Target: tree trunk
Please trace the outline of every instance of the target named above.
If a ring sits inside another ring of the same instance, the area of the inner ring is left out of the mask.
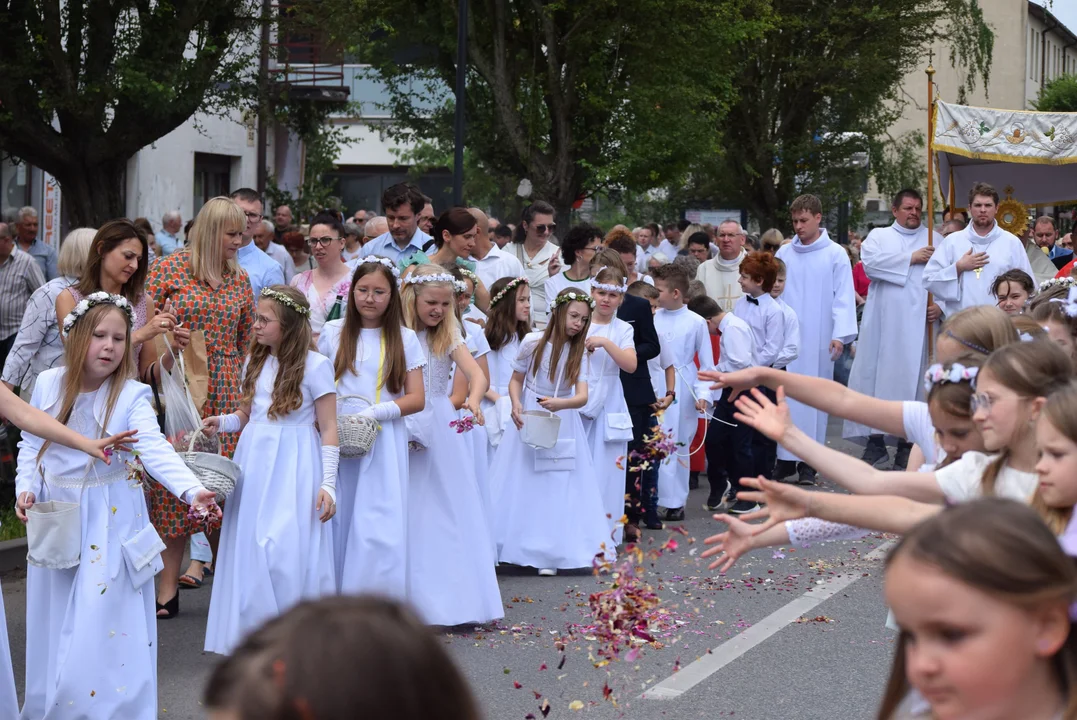
[[[124,186],[127,160],[113,159],[107,162],[92,165],[74,164],[64,168],[49,170],[59,183],[62,195],[62,204],[73,227],[85,227],[98,228],[106,222],[126,215]]]

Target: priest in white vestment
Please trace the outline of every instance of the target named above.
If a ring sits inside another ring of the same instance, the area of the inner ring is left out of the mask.
[[[922,223],[922,198],[916,190],[906,189],[897,194],[891,208],[895,221],[891,227],[873,229],[861,246],[861,260],[866,274],[871,281],[848,385],[850,389],[881,400],[912,401],[923,398],[922,382],[928,359],[928,322],[936,323],[942,312],[937,304],[928,305],[928,292],[923,288],[922,274],[935,249],[928,243],[928,230]],[[843,435],[847,438],[868,436],[867,446],[862,459],[872,465],[881,465],[890,458],[883,436],[880,431],[846,420]],[[903,438],[898,438],[894,469],[906,468],[911,444]],[[942,235],[933,233],[933,243],[937,248],[943,241]]]
[[[716,301],[723,311],[731,312],[735,304],[744,294],[739,283],[740,274],[739,270],[741,261],[746,255],[744,248],[746,235],[738,221],[728,220],[721,223],[718,229],[718,251],[714,257],[701,263],[697,271],[696,279],[704,284],[707,295]]]
[[[799,321],[801,345],[799,356],[787,366],[788,371],[833,380],[834,361],[842,352],[845,344],[853,340],[857,333],[855,302],[851,263],[845,249],[831,240],[826,230],[821,228],[822,214],[821,202],[813,195],[802,195],[794,201],[790,210],[796,236],[792,242],[779,248],[776,256],[786,263],[787,277],[783,299],[795,311]],[[821,443],[825,443],[828,415],[789,398],[788,404],[793,422],[803,432]],[[802,462],[795,466],[796,457],[779,446],[775,480],[798,472],[800,484],[815,485],[816,470]]]
[[[935,295],[945,314],[950,315],[965,308],[998,303],[990,291],[993,283],[998,275],[1013,269],[1023,270],[1032,278],[1036,278],[1023,244],[1017,237],[999,227],[995,219],[998,203],[998,192],[987,183],[975,183],[969,194],[970,224],[964,229],[948,235],[929,261],[923,272],[924,286]]]

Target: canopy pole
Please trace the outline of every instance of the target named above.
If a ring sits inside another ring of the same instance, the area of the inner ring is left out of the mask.
[[[928,238],[928,247],[933,246],[934,211],[933,204],[934,197],[933,142],[934,118],[933,79],[935,72],[929,56],[929,64],[926,70],[927,80],[927,104],[928,112],[927,133],[928,137],[927,148],[928,152],[927,173],[927,198],[926,203]],[[925,320],[926,326],[927,355],[930,361],[934,359],[934,328],[932,323]],[[929,309],[933,301],[932,295],[929,291],[927,302]]]

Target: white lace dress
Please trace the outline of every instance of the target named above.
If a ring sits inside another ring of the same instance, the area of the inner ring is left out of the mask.
[[[451,355],[432,355],[425,331],[418,334],[427,361],[423,368],[426,408],[414,417],[426,440],[426,449],[410,453],[409,462],[409,480],[407,506],[407,597],[427,624],[443,626],[490,621],[503,617],[504,611],[495,571],[495,559],[468,441],[448,425],[458,416],[446,394],[453,365]]]
[[[579,410],[563,410],[557,413],[561,420],[556,445],[548,450],[537,450],[525,444],[515,426],[505,432],[491,466],[495,520],[494,534],[500,561],[535,568],[569,569],[591,567],[595,556],[611,546],[610,531],[596,473]],[[555,393],[554,383],[549,379],[551,349],[546,345],[537,378],[529,369],[542,333],[530,333],[523,341],[513,369],[525,375],[522,403],[524,410],[540,409],[537,397],[569,397],[575,394],[574,385],[561,380]],[[567,344],[558,365],[562,369],[567,361]]]
[[[372,450],[362,458],[341,458],[337,484],[337,515],[330,521],[333,529],[336,579],[339,591],[346,594],[375,593],[401,599],[406,599],[406,517],[408,474],[407,430],[404,417],[382,423]],[[365,397],[372,403],[393,401],[402,397],[377,383],[381,361],[381,328],[361,329],[356,350],[356,372],[346,371],[337,382],[338,412],[357,413],[367,405],[348,396],[355,395]],[[343,320],[332,320],[324,325],[318,340],[318,350],[331,360],[335,359],[339,347]],[[422,348],[414,332],[408,328],[401,328],[407,371],[421,367],[425,362]]]

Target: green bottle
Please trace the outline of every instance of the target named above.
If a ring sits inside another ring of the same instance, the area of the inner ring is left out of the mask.
[[[329,312],[326,318],[326,322],[342,318],[343,312],[343,296],[338,295],[335,303]]]

